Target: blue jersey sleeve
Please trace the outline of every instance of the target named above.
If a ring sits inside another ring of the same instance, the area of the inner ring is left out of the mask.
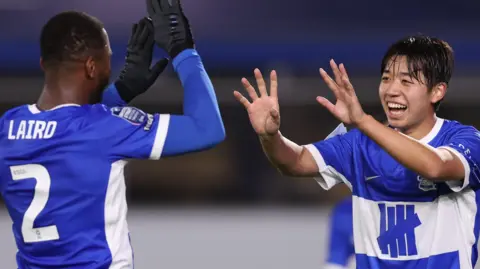
[[[196,50],[192,49],[187,49],[180,53],[173,61],[174,68],[177,73],[184,88],[183,111],[183,115],[172,115],[170,121],[169,130],[163,151],[163,156],[169,156],[208,149],[219,143],[225,139],[225,131],[214,89],[210,79]]]
[[[146,113],[138,108],[126,106],[122,107],[114,107],[110,108],[102,105],[103,110],[97,118],[97,122],[102,131],[102,140],[100,146],[106,149],[109,156],[115,160],[126,159],[159,159],[162,154],[164,145],[168,130],[170,115],[166,114],[152,114]]]
[[[103,107],[111,113],[108,121],[103,124],[113,130],[111,142],[112,154],[119,158],[137,158],[142,159],[146,158],[155,159],[162,157],[178,155],[207,149],[221,142],[225,137],[225,131],[213,86],[205,70],[201,60],[196,50],[189,49],[180,53],[173,61],[174,68],[178,75],[184,88],[183,115],[152,115],[132,107]],[[110,89],[112,96],[103,100],[117,100],[113,85]]]
[[[480,132],[473,127],[468,126],[464,126],[464,128],[459,129],[449,140],[447,145],[440,147],[448,150],[461,160],[465,170],[465,177],[463,181],[448,181],[446,182],[453,191],[460,191],[466,187],[469,186],[476,188],[480,187],[480,172],[479,168],[480,160]]]
[[[353,178],[354,170],[353,153],[359,132],[358,130],[353,130],[348,132],[336,135],[321,141],[311,144],[305,146],[310,152],[318,165],[320,177],[315,178],[322,188],[327,190],[339,183],[346,183],[351,189],[351,183],[348,179]]]
[[[109,107],[122,106],[123,106],[127,105],[125,101],[121,98],[116,87],[115,87],[114,83],[112,83],[103,91],[102,98],[102,104],[103,104]]]
[[[352,198],[350,197],[343,200],[335,206],[331,213],[330,220],[330,233],[326,263],[329,265],[337,265],[342,267],[346,267],[355,253],[353,241],[353,227],[352,204]]]

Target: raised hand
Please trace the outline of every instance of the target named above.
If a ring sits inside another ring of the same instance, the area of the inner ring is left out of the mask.
[[[324,106],[328,110],[339,120],[347,124],[358,125],[364,118],[365,114],[357,97],[354,89],[350,81],[346,70],[343,64],[337,65],[333,59],[330,63],[335,79],[333,79],[328,75],[324,69],[320,68],[320,74],[327,85],[334,94],[337,100],[334,106],[328,99],[318,96],[317,98],[317,102]]]
[[[242,83],[251,100],[250,101],[240,93],[238,91],[234,91],[234,95],[239,102],[244,106],[248,113],[250,121],[256,133],[260,136],[270,136],[275,134],[279,131],[280,123],[280,117],[277,90],[278,86],[277,73],[273,70],[270,74],[270,95],[268,94],[266,85],[262,75],[259,69],[255,69],[254,73],[260,95],[258,95],[255,89],[246,78],[242,78]]]
[[[157,45],[158,46],[168,52],[172,59],[174,58],[185,49],[194,49],[194,41],[189,21],[184,12],[180,0],[147,0],[147,10],[154,26],[154,38]]]
[[[128,103],[137,96],[147,91],[154,83],[159,76],[164,70],[169,62],[168,59],[162,59],[160,60],[152,66],[151,66],[153,54],[154,42],[154,33],[153,26],[150,20],[146,18],[142,18],[138,23],[133,24],[131,35],[128,42],[127,49],[127,53],[125,59],[125,65],[115,83],[118,92],[123,100]]]

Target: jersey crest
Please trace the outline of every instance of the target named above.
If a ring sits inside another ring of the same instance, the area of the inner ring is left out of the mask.
[[[134,125],[139,125],[143,123],[144,123],[147,118],[147,113],[146,113],[139,109],[132,107],[112,107],[111,110],[112,115],[119,117]]]

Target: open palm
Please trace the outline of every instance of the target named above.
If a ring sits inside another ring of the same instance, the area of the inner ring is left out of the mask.
[[[330,63],[335,79],[333,79],[322,69],[320,69],[320,74],[327,85],[334,94],[336,98],[336,103],[332,104],[329,100],[323,97],[317,97],[317,101],[333,114],[338,119],[344,123],[356,125],[362,120],[365,114],[357,97],[354,89],[350,81],[346,70],[343,64],[340,64],[340,68],[332,59]]]
[[[259,69],[255,69],[254,73],[260,95],[258,95],[256,90],[246,78],[242,78],[242,83],[249,96],[252,100],[250,101],[240,93],[238,91],[234,91],[234,95],[239,102],[244,106],[248,113],[251,124],[256,133],[261,136],[269,135],[273,135],[278,132],[280,125],[280,119],[278,97],[277,93],[278,83],[276,72],[272,71],[270,74],[270,95],[268,94],[265,82]]]

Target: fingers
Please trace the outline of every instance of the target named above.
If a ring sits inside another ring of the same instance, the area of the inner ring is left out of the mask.
[[[157,0],[158,3],[159,1],[160,10],[163,12],[168,12],[166,11],[170,10],[171,5],[170,2],[174,2],[176,0]]]
[[[345,67],[343,63],[341,63],[339,67],[341,74],[346,77],[347,80],[349,80],[348,74]]]
[[[336,63],[332,58],[330,61],[330,66],[334,75],[334,78],[337,85],[341,87],[342,85],[343,87],[342,75],[339,69],[337,64]]]
[[[138,46],[143,48],[145,45],[150,35],[151,36],[151,29],[149,29],[149,25],[147,24],[151,23],[146,19],[142,19],[139,23],[138,29],[139,34],[138,32],[136,43]]]
[[[323,97],[318,96],[316,99],[318,103],[325,107],[328,111],[334,115],[335,115],[335,105],[333,104],[327,99]]]
[[[278,120],[280,116],[279,111],[273,108],[270,111],[270,113],[271,117],[275,120],[273,121],[278,121]]]
[[[344,86],[345,87],[347,91],[351,93],[355,91],[354,88],[349,79],[349,77],[345,67],[344,64],[340,64],[339,69],[342,75],[342,79]]]
[[[261,96],[265,96],[269,95],[267,93],[266,85],[264,80],[262,74],[258,68],[257,67],[254,71],[254,73],[256,80],[259,91]]]
[[[147,11],[150,17],[154,15],[156,11],[153,6],[153,1],[157,1],[155,0],[149,0],[145,1],[147,2]]]
[[[259,91],[260,92],[260,96],[257,93],[255,89],[251,84],[246,78],[242,78],[241,82],[242,82],[243,86],[247,92],[253,103],[257,99],[261,96],[268,96],[267,90],[266,88],[266,84],[263,78],[262,74],[258,68],[254,69],[254,73]],[[276,72],[273,70],[270,74],[271,84],[270,88],[271,96],[277,98],[277,95],[278,81]]]
[[[158,61],[151,69],[151,74],[154,79],[156,79],[165,69],[169,62],[170,61],[166,58],[163,59]]]
[[[162,6],[160,2],[162,1],[163,2],[167,2],[168,4],[168,0],[149,0],[152,2],[153,10],[156,12],[154,13],[159,13],[163,11]]]
[[[151,20],[147,19],[146,22],[147,36],[145,39],[144,44],[142,44],[145,50],[146,50],[149,52],[148,54],[150,58],[151,58],[153,54],[154,44],[155,44],[154,37],[154,27]]]
[[[176,8],[175,9],[179,7],[180,5],[181,7],[180,0],[173,0],[171,1],[172,5],[171,3],[172,8]]]
[[[256,101],[254,100],[258,99],[258,96],[254,88],[246,78],[242,78],[242,80],[241,81],[245,89],[252,100],[252,101]]]
[[[251,104],[248,100],[247,98],[246,98],[240,93],[238,91],[234,91],[234,95],[237,100],[248,110],[248,108],[249,108]]]
[[[339,86],[337,84],[326,72],[323,68],[320,68],[320,74],[322,78],[327,85],[334,94],[337,99],[339,99],[341,96],[341,90]]]
[[[135,36],[138,25],[137,23],[136,23],[132,25],[131,33],[128,43],[128,45],[133,45],[135,42]]]
[[[278,80],[277,75],[275,70],[272,70],[270,74],[270,96],[276,98],[278,98]]]

